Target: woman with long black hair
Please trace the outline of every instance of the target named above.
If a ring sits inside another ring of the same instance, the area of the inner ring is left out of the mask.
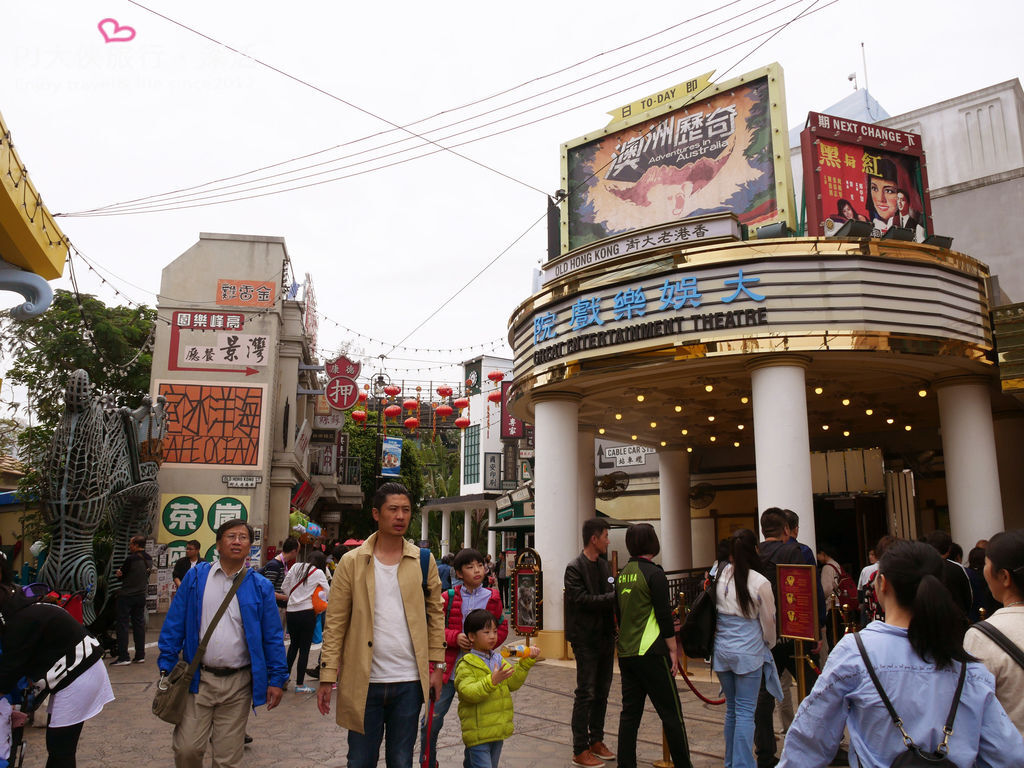
[[[725,729],[725,768],[754,768],[754,713],[761,682],[765,679],[768,690],[781,700],[782,694],[777,671],[770,651],[777,639],[775,601],[770,583],[763,573],[763,565],[756,549],[756,538],[749,529],[738,529],[729,540],[729,560],[720,567],[716,582],[716,601],[718,617],[714,642],[713,667],[719,678],[726,698]]]
[[[315,689],[305,684],[309,653],[316,625],[317,615],[313,605],[313,596],[319,587],[322,591],[325,599],[330,589],[326,573],[326,556],[320,550],[314,550],[309,556],[306,563],[296,565],[289,569],[280,589],[288,596],[286,620],[290,641],[287,657],[289,671],[298,658],[295,693],[315,693]]]
[[[984,576],[995,600],[1003,605],[987,621],[1024,653],[1024,530],[1014,530],[997,534],[991,538],[985,550]],[[1024,735],[1024,669],[978,627],[969,630],[965,638],[965,649],[985,664],[995,677],[997,697],[1020,732]]]
[[[948,760],[960,768],[1018,768],[1024,764],[1024,741],[995,696],[994,678],[983,665],[973,660],[963,648],[964,625],[949,618],[958,615],[953,599],[941,581],[942,561],[935,549],[921,542],[898,541],[889,547],[880,560],[874,586],[885,613],[885,622],[875,621],[859,633],[847,634],[838,642],[813,689],[801,705],[787,735],[779,768],[817,768],[827,766],[838,746],[845,725],[849,727],[851,752],[856,754],[857,765],[867,768],[887,768],[908,749],[900,729],[892,720],[877,688],[883,689],[909,738],[922,750],[934,753],[948,749]],[[950,735],[943,732],[959,687],[960,694]],[[858,637],[879,683],[876,687],[858,645]]]

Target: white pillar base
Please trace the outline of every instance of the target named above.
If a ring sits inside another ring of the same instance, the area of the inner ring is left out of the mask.
[[[658,452],[659,462],[659,493],[661,532],[661,564],[666,571],[693,568],[691,517],[689,497],[689,454],[684,450],[670,450],[664,449]]]

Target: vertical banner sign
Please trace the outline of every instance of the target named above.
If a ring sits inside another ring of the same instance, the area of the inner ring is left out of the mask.
[[[401,469],[402,438],[392,437],[383,438],[381,464],[382,469],[381,474],[385,477],[399,477]]]
[[[512,623],[518,635],[533,636],[543,629],[543,588],[540,556],[534,549],[526,548],[519,556],[513,575],[513,602]]]
[[[520,438],[524,436],[524,426],[523,422],[511,415],[508,409],[508,396],[511,386],[512,381],[501,381],[501,428],[500,435],[501,439],[505,439]]]
[[[501,453],[492,453],[488,452],[484,454],[484,471],[483,486],[484,490],[501,490],[501,461],[502,457]]]
[[[872,124],[811,112],[801,138],[807,210],[807,234],[814,236],[833,236],[848,220],[871,223],[873,237],[882,237],[892,226],[909,230],[917,243],[933,232],[924,153],[920,135]]]
[[[776,565],[779,600],[778,615],[780,637],[816,642],[818,626],[817,577],[815,567],[811,565]]]
[[[466,397],[481,394],[482,362],[480,359],[464,365],[465,385]]]

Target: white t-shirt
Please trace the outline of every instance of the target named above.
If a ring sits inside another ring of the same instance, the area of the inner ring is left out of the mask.
[[[373,651],[370,678],[370,683],[385,683],[419,681],[420,676],[398,580],[398,565],[384,565],[374,556],[374,570],[375,586],[373,632]]]
[[[877,562],[863,567],[859,576],[857,585],[858,589],[863,589],[869,581],[872,575],[878,568]]]
[[[303,563],[290,568],[282,583],[281,590],[288,597],[287,612],[294,612],[313,609],[312,602],[312,596],[317,587],[322,587],[324,591],[322,598],[326,600],[330,588],[325,572],[309,563]],[[306,577],[307,571],[310,575]]]

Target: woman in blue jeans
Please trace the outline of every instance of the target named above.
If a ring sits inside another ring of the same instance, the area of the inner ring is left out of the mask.
[[[777,639],[775,603],[770,583],[762,573],[763,566],[756,550],[756,542],[753,532],[747,529],[739,529],[729,539],[729,561],[720,567],[716,582],[718,617],[714,644],[713,667],[719,678],[726,697],[726,711],[724,731],[726,768],[754,768],[755,762],[753,750],[754,714],[762,676],[767,675],[768,690],[781,699],[777,672],[770,651]]]

